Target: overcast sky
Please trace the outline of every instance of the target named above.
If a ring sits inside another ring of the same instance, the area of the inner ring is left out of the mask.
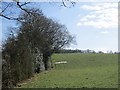
[[[118,3],[92,3],[94,2],[89,3],[81,2],[76,4],[75,7],[69,8],[67,8],[59,6],[61,4],[59,3],[51,3],[53,4],[47,3],[43,3],[43,2],[38,5],[40,6],[30,5],[41,9],[46,16],[52,18],[60,23],[65,24],[69,31],[72,35],[76,36],[76,39],[77,45],[71,45],[70,48],[73,49],[83,49],[81,50],[89,49],[97,51],[103,51],[105,52],[109,50],[116,51],[118,51]],[[0,26],[4,27],[2,28],[3,32],[2,34],[3,36],[3,40],[6,36],[7,30],[9,26],[15,26],[15,23],[12,22],[4,19],[2,21],[2,25],[0,25]]]

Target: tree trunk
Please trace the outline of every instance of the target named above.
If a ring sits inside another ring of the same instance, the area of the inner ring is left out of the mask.
[[[43,63],[44,61],[45,70],[48,70],[49,68],[49,56],[47,54],[43,54]]]

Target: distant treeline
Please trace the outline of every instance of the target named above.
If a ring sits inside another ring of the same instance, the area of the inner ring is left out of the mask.
[[[63,49],[55,52],[56,53],[97,53],[93,50],[88,50],[90,49],[86,50],[81,50],[75,49],[77,50],[67,49]],[[101,51],[100,51],[99,53],[105,53]]]
[[[54,52],[57,53],[105,53],[102,51],[95,52],[94,50],[88,50],[90,49],[85,50],[81,50],[77,49],[76,50],[68,49],[61,49],[61,50]],[[115,54],[119,54],[120,52],[107,51],[107,53]]]

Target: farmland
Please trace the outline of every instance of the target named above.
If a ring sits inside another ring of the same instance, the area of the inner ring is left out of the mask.
[[[20,83],[22,88],[117,88],[118,86],[118,55],[116,54],[89,54],[71,53],[67,54],[67,53],[65,54],[54,54],[52,57],[53,63],[60,61],[67,61],[67,64],[60,64],[54,65],[54,68],[48,71],[45,71],[35,75],[35,76],[28,80],[24,81],[21,83]]]

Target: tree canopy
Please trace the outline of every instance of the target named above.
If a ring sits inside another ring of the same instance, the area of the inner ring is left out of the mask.
[[[66,27],[64,27],[66,26],[58,23],[58,22],[46,17],[46,15],[45,17],[41,10],[35,9],[31,9],[27,11],[32,13],[29,13],[31,14],[25,12],[20,15],[19,20],[23,21],[19,23],[21,24],[20,28],[20,32],[25,35],[28,41],[32,48],[36,48],[35,47],[39,48],[39,49],[43,54],[43,58],[45,59],[44,61],[48,60],[48,56],[49,58],[55,50],[58,50],[66,46],[69,46],[70,44],[73,40],[74,39],[73,36],[70,35]],[[46,68],[47,70],[47,65]],[[20,34],[21,36],[21,33]]]

